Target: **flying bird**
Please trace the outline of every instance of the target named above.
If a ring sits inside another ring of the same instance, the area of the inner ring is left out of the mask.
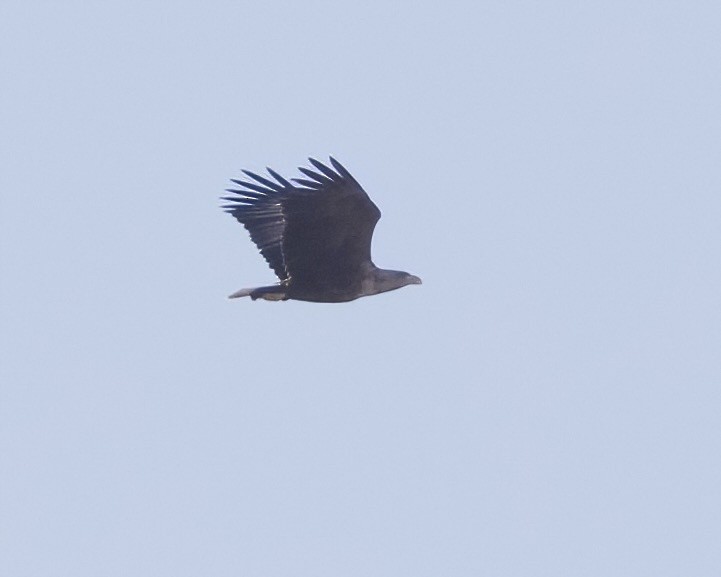
[[[371,259],[371,242],[375,225],[382,214],[353,176],[336,159],[330,157],[332,168],[314,159],[308,159],[316,171],[302,167],[298,169],[309,178],[292,178],[293,184],[271,169],[266,169],[273,180],[243,169],[243,173],[253,181],[230,180],[240,188],[226,190],[233,195],[222,198],[229,203],[222,207],[243,225],[280,282],[275,285],[244,289],[231,294],[229,298],[250,296],[252,300],[261,299],[274,301],[291,299],[314,302],[344,302],[397,289],[410,284],[421,284],[421,279],[407,272],[381,269],[375,266]]]

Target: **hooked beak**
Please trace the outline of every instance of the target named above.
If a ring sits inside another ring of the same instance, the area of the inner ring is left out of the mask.
[[[410,280],[410,284],[422,284],[422,280],[418,277],[414,275],[410,275],[409,280]]]

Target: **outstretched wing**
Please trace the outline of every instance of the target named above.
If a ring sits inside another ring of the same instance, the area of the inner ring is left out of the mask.
[[[232,180],[241,189],[226,189],[235,196],[222,198],[232,203],[222,207],[244,225],[265,259],[281,281],[286,280],[289,276],[283,249],[284,230],[286,222],[283,213],[283,202],[297,188],[268,167],[268,172],[277,182],[272,181],[249,171],[242,171],[256,182],[247,182],[239,180]]]
[[[287,268],[293,280],[316,285],[344,285],[361,277],[361,266],[371,262],[371,244],[374,227],[382,214],[353,176],[337,161],[330,157],[331,168],[314,159],[309,159],[316,171],[305,168],[298,169],[309,179],[292,179],[301,186],[283,199],[283,214],[286,220],[283,249]]]
[[[293,179],[299,186],[292,184],[271,169],[266,169],[276,182],[248,171],[242,171],[255,182],[231,180],[241,188],[228,190],[233,196],[223,198],[231,203],[222,207],[243,224],[264,257],[281,281],[292,279],[295,283],[319,287],[345,286],[359,280],[363,265],[371,263],[371,243],[374,227],[382,214],[360,185],[340,163],[331,157],[331,168],[314,159],[309,159],[316,171],[305,168],[298,169],[309,179]]]

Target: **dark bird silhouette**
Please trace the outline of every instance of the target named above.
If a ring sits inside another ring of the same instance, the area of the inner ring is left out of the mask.
[[[331,168],[314,159],[308,159],[318,172],[302,167],[298,169],[309,179],[294,179],[290,182],[271,169],[266,169],[274,181],[246,170],[242,171],[253,181],[231,180],[241,188],[226,190],[234,195],[222,199],[230,202],[222,207],[244,225],[263,256],[280,280],[280,284],[239,290],[228,297],[235,298],[249,296],[253,299],[278,300],[290,299],[317,302],[343,302],[400,288],[410,284],[421,284],[421,279],[406,272],[376,268],[371,259],[371,243],[374,227],[382,214],[360,185],[340,163],[331,157]]]

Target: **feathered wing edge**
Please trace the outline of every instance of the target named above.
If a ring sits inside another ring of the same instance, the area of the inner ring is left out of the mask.
[[[242,223],[265,259],[281,281],[287,280],[288,276],[282,243],[285,224],[282,207],[283,199],[297,187],[268,167],[269,174],[276,179],[277,183],[247,170],[242,171],[255,182],[232,179],[231,181],[241,188],[226,191],[236,196],[226,196],[221,198],[229,203],[221,207]]]
[[[290,179],[308,189],[315,190],[319,190],[329,186],[340,185],[347,181],[359,187],[361,187],[352,176],[336,159],[331,156],[329,158],[334,170],[313,158],[308,159],[311,164],[319,171],[317,172],[304,167],[298,167],[298,170],[313,180],[294,178]]]

